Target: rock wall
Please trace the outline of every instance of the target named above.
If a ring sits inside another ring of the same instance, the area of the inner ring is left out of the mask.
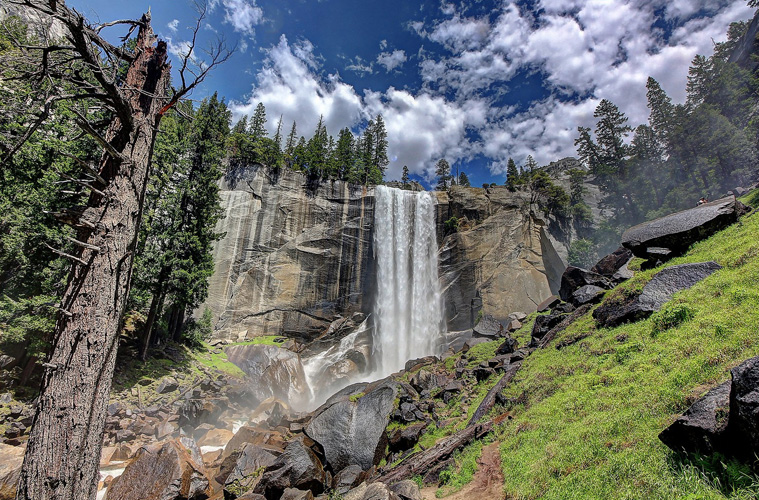
[[[216,337],[235,341],[262,335],[284,335],[309,341],[325,331],[337,314],[346,317],[355,312],[371,313],[374,289],[373,225],[374,217],[374,189],[331,180],[316,184],[300,173],[282,170],[277,177],[261,166],[235,169],[223,179],[221,195],[226,216],[217,229],[227,234],[215,247],[216,272],[211,280],[208,300],[203,304],[214,312]],[[440,275],[445,288],[445,310],[449,331],[471,328],[481,309],[501,320],[514,311],[532,312],[542,300],[557,292],[566,265],[569,241],[576,236],[570,225],[542,215],[530,202],[528,193],[510,192],[502,185],[486,189],[454,186],[449,193],[437,192],[436,214],[440,252]],[[445,221],[454,216],[468,220],[454,234],[445,235]],[[598,217],[597,188],[588,184],[587,201]],[[569,184],[561,171],[551,172],[560,184]]]
[[[447,196],[441,192],[439,210],[443,217],[466,218],[457,231],[443,238],[440,254],[441,276],[444,282],[446,314],[449,330],[461,330],[473,327],[480,310],[502,321],[513,311],[533,312],[541,301],[558,291],[562,274],[566,266],[568,229],[562,229],[557,221],[545,218],[532,207],[527,193],[509,191],[503,185],[485,189],[453,186]],[[444,233],[442,225],[439,232]]]
[[[204,306],[212,310],[215,320],[215,337],[236,340],[262,335],[283,334],[294,337],[307,338],[325,329],[336,315],[369,310],[371,286],[367,285],[373,275],[372,232],[374,199],[372,190],[338,181],[311,183],[305,175],[284,169],[276,176],[263,167],[246,167],[233,170],[221,182],[221,197],[226,216],[216,229],[227,234],[214,248],[215,272],[210,282],[209,297]]]

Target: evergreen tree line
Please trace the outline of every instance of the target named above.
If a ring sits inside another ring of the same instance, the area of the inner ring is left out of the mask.
[[[313,179],[337,179],[356,184],[372,185],[381,183],[389,161],[387,156],[388,142],[384,120],[380,114],[370,121],[362,134],[355,137],[348,127],[339,130],[337,140],[328,132],[322,116],[310,140],[298,135],[296,121],[284,136],[282,116],[278,121],[274,137],[269,137],[265,126],[267,121],[265,106],[259,102],[250,121],[246,115],[233,126],[228,140],[230,166],[259,163],[273,169],[286,168],[306,173]]]
[[[628,124],[628,119],[613,102],[603,99],[593,113],[597,121],[594,129],[579,126],[576,144],[579,158],[602,189],[604,207],[612,216],[600,226],[592,238],[600,254],[614,249],[623,230],[635,224],[694,206],[702,196],[709,200],[722,196],[737,186],[744,186],[756,180],[759,138],[759,124],[755,109],[758,89],[756,75],[728,60],[747,28],[749,22],[736,22],[729,27],[727,42],[716,44],[712,57],[696,56],[692,61],[687,82],[685,104],[675,104],[655,79],[649,77],[646,85],[650,121],[634,128]]]

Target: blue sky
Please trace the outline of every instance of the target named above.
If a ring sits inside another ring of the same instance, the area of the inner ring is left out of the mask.
[[[592,113],[601,98],[611,99],[630,117],[631,125],[646,122],[645,81],[649,75],[657,79],[676,102],[684,101],[688,64],[695,54],[711,54],[714,41],[723,41],[729,22],[751,18],[753,11],[742,0],[540,0],[508,1],[474,0],[459,2],[386,0],[382,1],[330,0],[210,0],[201,36],[201,47],[220,35],[238,49],[226,64],[218,68],[192,96],[198,100],[216,91],[227,100],[236,118],[251,113],[259,101],[265,104],[272,133],[280,116],[287,132],[295,120],[299,135],[310,136],[322,114],[331,135],[348,126],[358,133],[370,118],[381,112],[388,128],[391,161],[386,179],[398,179],[405,164],[416,178],[431,181],[437,159],[444,158],[468,174],[473,185],[502,181],[509,156],[521,164],[529,153],[541,164],[575,154],[573,143],[578,125],[593,125]],[[93,20],[135,18],[151,7],[155,32],[168,41],[174,57],[183,51],[196,15],[192,2],[184,0],[135,0],[131,1],[71,0],[66,2]],[[119,36],[119,28],[112,28],[109,37]]]

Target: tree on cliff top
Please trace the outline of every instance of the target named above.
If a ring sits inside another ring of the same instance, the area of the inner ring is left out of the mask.
[[[451,171],[449,163],[444,159],[440,159],[436,165],[436,176],[438,177],[437,188],[439,190],[445,190],[448,188],[451,177],[450,172]]]
[[[36,43],[13,40],[17,53],[0,66],[5,82],[31,81],[36,84],[33,98],[41,105],[26,112],[28,127],[11,146],[3,146],[1,163],[6,164],[51,116],[56,108],[68,103],[81,132],[96,141],[104,152],[96,165],[80,160],[81,174],[68,180],[73,184],[85,188],[89,195],[86,203],[78,209],[59,214],[60,220],[76,228],[76,237],[70,238],[76,249],[69,253],[58,251],[73,263],[53,333],[53,348],[45,364],[39,396],[17,492],[18,499],[93,499],[97,491],[99,462],[107,407],[117,349],[119,328],[130,286],[135,248],[155,138],[162,116],[204,79],[208,72],[231,54],[220,41],[208,55],[210,62],[195,67],[191,49],[181,60],[179,89],[169,90],[170,69],[166,42],[156,42],[149,13],[136,20],[93,25],[61,1],[7,0],[20,9],[32,9],[60,24],[64,33],[61,40],[52,41],[47,37]],[[134,52],[113,46],[99,35],[104,28],[123,24],[138,32]],[[104,125],[90,121],[93,114],[104,109],[111,118]],[[202,9],[195,30],[196,36],[205,13]],[[196,48],[194,35],[189,49]]]

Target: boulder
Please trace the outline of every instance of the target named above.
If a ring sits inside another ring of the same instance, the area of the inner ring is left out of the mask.
[[[347,493],[343,496],[343,500],[400,500],[400,497],[395,493],[386,485],[380,482],[376,482],[371,484],[363,483]]]
[[[404,480],[390,486],[390,489],[403,500],[424,500],[419,487],[417,483],[411,480]]]
[[[549,331],[560,323],[567,315],[558,311],[553,311],[547,315],[540,315],[536,317],[531,336],[538,339],[544,337]]]
[[[500,345],[496,351],[496,355],[503,355],[513,353],[516,349],[519,343],[514,339],[508,336],[501,345]]]
[[[492,338],[497,337],[503,333],[503,325],[490,315],[484,315],[476,325],[474,326],[473,331],[475,337],[481,337]]]
[[[248,386],[252,394],[261,402],[271,397],[277,398],[295,405],[306,401],[310,393],[302,363],[299,355],[291,351],[276,346],[252,344],[254,345],[240,345],[230,346],[225,349],[228,359],[248,375],[250,382]]]
[[[253,491],[258,494],[262,494],[268,498],[279,498],[287,488],[295,488],[320,493],[324,490],[324,484],[327,478],[321,463],[312,450],[304,444],[303,439],[297,439],[290,442],[284,451],[273,464],[267,467]]]
[[[357,398],[360,393],[353,396],[337,398],[331,404],[327,403],[317,411],[305,430],[307,435],[323,447],[327,461],[333,470],[340,470],[350,465],[358,465],[365,469],[378,464],[384,452],[386,436],[385,432],[398,390],[397,383],[385,382],[372,387],[366,386],[367,393]]]
[[[514,312],[510,314],[509,314],[507,318],[511,321],[515,320],[520,322],[524,321],[527,317],[527,314],[523,312]]]
[[[555,295],[552,295],[537,305],[537,312],[545,312],[553,308],[553,307],[561,302],[561,299]]]
[[[646,284],[638,296],[631,297],[621,302],[606,302],[593,312],[593,316],[601,327],[613,327],[621,324],[646,318],[659,309],[672,298],[675,293],[690,288],[722,267],[715,262],[703,262],[705,263],[684,264],[668,267],[653,276],[650,282]]]
[[[414,447],[425,430],[428,425],[426,422],[418,422],[403,428],[397,428],[390,433],[389,438],[389,448],[391,452],[405,451]]]
[[[745,361],[731,370],[732,380],[729,407],[729,431],[736,444],[734,452],[738,455],[745,457],[754,457],[759,450],[759,357],[755,357]]]
[[[590,271],[606,277],[618,282],[631,278],[631,273],[627,269],[627,265],[633,257],[632,251],[624,247],[619,247],[617,250],[599,260],[590,270]]]
[[[506,331],[511,332],[513,332],[518,330],[524,325],[519,320],[513,319],[511,320],[510,320],[506,327]]]
[[[409,382],[412,387],[419,392],[426,390],[431,390],[437,386],[437,377],[425,368],[422,368],[410,377]]]
[[[610,289],[614,287],[614,283],[606,277],[591,271],[569,265],[562,276],[559,294],[560,298],[564,301],[570,302],[573,297],[573,293],[584,286],[591,285],[604,289]]]
[[[233,454],[224,459],[218,473],[215,478],[217,482],[224,485],[226,495],[230,496],[253,490],[261,475],[261,469],[271,466],[276,462],[277,458],[273,453],[258,445],[246,443],[240,450],[236,450]]]
[[[352,465],[343,469],[335,475],[332,484],[333,490],[337,492],[337,494],[342,495],[358,485],[363,480],[363,471],[359,465]]]
[[[219,418],[229,406],[226,400],[218,399],[209,400],[207,399],[190,399],[184,403],[179,412],[179,420],[178,422],[180,427],[190,427],[194,429],[203,424],[216,424]]]
[[[163,377],[160,381],[156,391],[159,394],[164,394],[169,393],[175,391],[179,388],[179,384],[176,378],[167,376],[168,377]]]
[[[711,390],[697,401],[681,416],[672,424],[659,434],[659,439],[666,445],[675,451],[698,452],[704,454],[710,454],[721,449],[728,422],[728,412],[730,404],[730,380]]]
[[[234,435],[230,430],[214,428],[205,433],[198,441],[198,446],[202,447],[207,446],[224,446],[231,440]]]
[[[177,439],[140,448],[132,460],[121,475],[113,480],[105,496],[106,500],[131,500],[137,498],[144,500],[202,500],[211,496],[210,480],[206,474],[203,463],[193,459],[193,452]]]
[[[603,295],[604,289],[594,285],[586,285],[576,290],[572,293],[571,302],[576,305],[579,306],[589,303],[594,303],[600,301]]]
[[[314,497],[311,491],[306,491],[298,489],[292,488],[288,488],[284,490],[280,500],[313,500]]]
[[[229,441],[225,447],[223,456],[227,457],[237,450],[241,450],[245,443],[250,443],[263,446],[270,450],[284,449],[284,437],[277,431],[248,426],[242,426]]]
[[[623,233],[621,241],[623,246],[631,250],[634,255],[644,258],[650,257],[648,249],[654,247],[668,249],[672,256],[683,254],[693,243],[706,238],[737,221],[739,217],[747,212],[747,207],[732,197],[722,199],[634,226]]]
[[[4,444],[0,444],[0,500],[14,500],[16,497],[16,490],[18,482],[20,478],[20,472],[23,461],[25,449],[21,447]]]

